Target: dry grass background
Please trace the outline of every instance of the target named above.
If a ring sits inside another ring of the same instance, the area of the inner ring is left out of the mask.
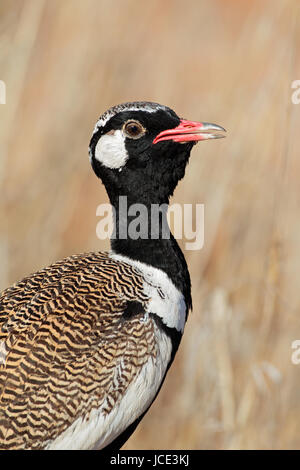
[[[199,144],[194,150],[185,179],[178,188],[173,202],[205,203],[205,247],[200,251],[185,252],[192,276],[194,309],[189,319],[180,351],[157,400],[125,448],[229,449],[266,448],[299,448],[300,396],[300,367],[291,363],[291,342],[300,338],[300,188],[299,129],[300,107],[291,103],[291,82],[300,78],[300,56],[299,1],[270,0],[245,2],[213,0],[147,0],[0,0],[0,78],[7,84],[7,105],[0,105],[0,177],[1,183],[0,284],[3,289],[18,279],[64,256],[83,251],[108,249],[108,243],[96,239],[96,206],[107,199],[103,188],[90,169],[87,154],[88,142],[96,119],[106,108],[119,102],[143,99],[158,101],[175,109],[182,117],[219,123],[229,131],[227,139]]]

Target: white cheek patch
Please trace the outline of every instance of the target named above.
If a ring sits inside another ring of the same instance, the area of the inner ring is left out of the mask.
[[[125,147],[125,138],[121,130],[116,130],[112,133],[109,133],[102,136],[99,140],[95,148],[95,159],[105,166],[112,169],[121,169],[125,164],[128,159],[128,154]]]

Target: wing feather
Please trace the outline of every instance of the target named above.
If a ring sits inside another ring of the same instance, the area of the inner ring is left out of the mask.
[[[122,315],[129,300],[139,301],[143,307],[149,300],[143,291],[143,278],[128,264],[114,261],[105,253],[93,253],[69,257],[24,279],[2,293],[0,297],[0,449],[43,448],[68,428],[78,417],[87,417],[92,410],[102,408],[103,413],[110,413],[150,356],[156,354],[153,322],[149,319],[144,322],[144,309],[128,320]]]

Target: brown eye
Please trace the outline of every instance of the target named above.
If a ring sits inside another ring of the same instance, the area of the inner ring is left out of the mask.
[[[145,134],[145,130],[143,126],[137,121],[127,121],[124,126],[124,131],[127,137],[134,139],[140,138],[141,136]]]

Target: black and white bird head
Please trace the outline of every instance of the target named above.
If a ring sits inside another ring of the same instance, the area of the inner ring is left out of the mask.
[[[150,102],[132,102],[118,105],[111,108],[102,115],[97,122],[91,139],[89,152],[92,166],[97,176],[101,178],[106,187],[110,200],[116,194],[122,194],[131,195],[140,200],[147,198],[159,203],[168,202],[179,180],[184,176],[185,170],[193,145],[199,141],[208,139],[224,137],[222,133],[226,130],[217,125],[204,122],[195,122],[182,119],[171,109],[166,106]]]

